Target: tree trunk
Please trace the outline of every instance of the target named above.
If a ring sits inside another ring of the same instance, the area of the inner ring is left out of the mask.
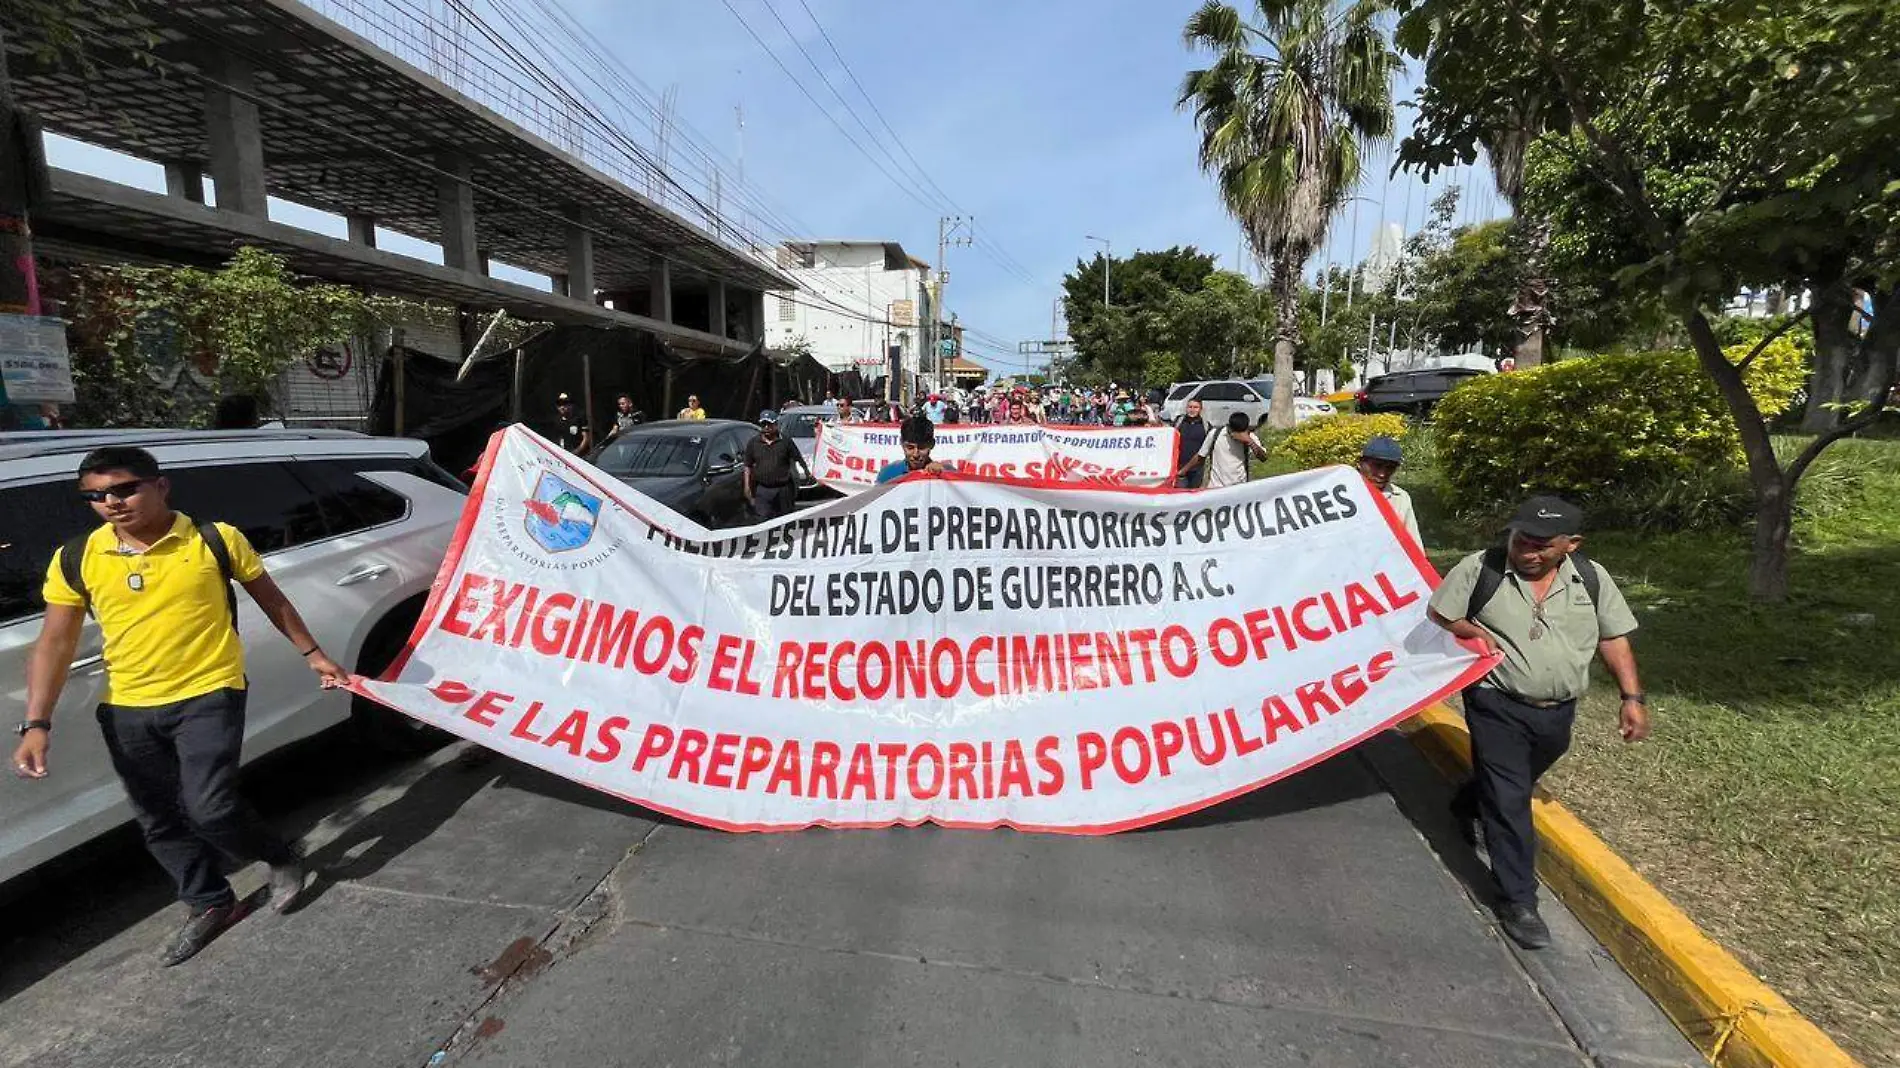
[[[1518,370],[1539,366],[1543,362],[1545,334],[1554,321],[1548,307],[1550,280],[1545,276],[1551,233],[1549,221],[1539,219],[1523,220],[1519,227],[1520,237],[1519,286],[1509,312],[1517,327],[1518,338],[1513,354]]]
[[[1276,429],[1291,429],[1295,424],[1294,383],[1296,351],[1299,331],[1298,308],[1299,264],[1290,262],[1285,256],[1275,258],[1272,274],[1273,295],[1277,306],[1274,333],[1274,381],[1268,417],[1269,425]]]
[[[1842,281],[1836,280],[1813,287],[1814,368],[1809,380],[1801,430],[1816,434],[1832,429],[1840,423],[1844,413],[1836,406],[1848,400],[1848,385],[1857,345],[1852,326],[1854,311],[1852,288]]]
[[[1755,532],[1748,581],[1749,594],[1758,601],[1783,602],[1789,593],[1788,567],[1792,524],[1793,490],[1777,477],[1773,484],[1756,484]]]
[[[1756,506],[1757,523],[1748,587],[1754,600],[1777,602],[1785,600],[1788,590],[1787,574],[1789,537],[1791,533],[1792,489],[1780,468],[1767,427],[1740,371],[1727,359],[1706,316],[1699,310],[1691,310],[1683,316],[1689,337],[1703,370],[1714,380],[1729,409],[1740,438]]]

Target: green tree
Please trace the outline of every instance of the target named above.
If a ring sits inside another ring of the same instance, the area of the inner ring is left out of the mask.
[[[192,409],[192,400],[159,385],[160,378],[183,362],[211,380],[218,395],[246,394],[267,401],[284,370],[317,352],[398,324],[455,327],[459,314],[454,307],[366,295],[350,287],[296,278],[279,255],[246,245],[222,268],[99,266],[75,269],[69,283],[78,422],[87,426],[188,425],[209,413]],[[506,350],[544,327],[503,316],[493,321],[488,351]]]
[[[1159,334],[1163,325],[1157,314],[1175,294],[1198,292],[1215,270],[1215,258],[1189,245],[1162,250],[1138,252],[1127,258],[1105,258],[1099,255],[1090,261],[1079,261],[1063,280],[1065,316],[1077,351],[1070,372],[1078,382],[1092,383],[1149,381],[1149,354],[1168,348],[1169,342]],[[1103,305],[1103,269],[1108,270],[1110,304]]]
[[[1156,385],[1174,381],[1237,376],[1261,365],[1269,352],[1274,320],[1271,298],[1244,276],[1233,272],[1215,271],[1196,292],[1173,291],[1157,311],[1157,335],[1174,361],[1177,373],[1165,376],[1151,374],[1145,382]]]
[[[1451,352],[1474,347],[1493,358],[1516,354],[1520,333],[1507,310],[1519,286],[1519,273],[1510,240],[1513,223],[1509,220],[1493,220],[1457,231],[1445,247],[1418,264],[1416,283],[1417,316],[1422,333],[1434,339],[1440,351]]]
[[[1255,24],[1227,3],[1209,0],[1188,21],[1182,34],[1189,47],[1213,52],[1213,64],[1185,76],[1176,104],[1193,111],[1201,134],[1198,162],[1215,177],[1223,202],[1242,227],[1255,256],[1269,267],[1276,312],[1272,426],[1285,429],[1294,425],[1293,378],[1300,339],[1300,272],[1314,250],[1323,244],[1332,220],[1361,175],[1361,147],[1389,138],[1393,130],[1392,80],[1400,63],[1377,19],[1387,6],[1382,0],[1358,0],[1343,7],[1332,0],[1254,0]]]
[[[1593,214],[1624,278],[1657,294],[1677,317],[1705,373],[1713,379],[1737,424],[1756,505],[1750,593],[1767,601],[1786,598],[1793,497],[1801,477],[1830,443],[1872,423],[1888,400],[1900,363],[1900,189],[1891,162],[1900,156],[1900,24],[1889,0],[1814,0],[1798,5],[1764,0],[1544,0],[1485,5],[1464,0],[1401,0],[1400,45],[1428,61],[1415,127],[1401,158],[1429,170],[1467,160],[1496,114],[1527,98],[1545,102],[1539,114],[1551,131],[1540,141],[1571,166],[1548,195],[1578,216]],[[1829,418],[1785,468],[1777,459],[1762,412],[1744,386],[1743,372],[1761,349],[1734,361],[1724,354],[1710,317],[1746,284],[1812,293],[1816,367],[1808,390]],[[1855,291],[1872,307],[1871,324],[1855,316]]]

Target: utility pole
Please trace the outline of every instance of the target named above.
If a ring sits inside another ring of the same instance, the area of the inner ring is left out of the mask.
[[[1323,267],[1322,282],[1322,306],[1319,325],[1322,329],[1327,325],[1330,294],[1330,286],[1333,263],[1329,262]]]
[[[942,318],[943,294],[947,285],[948,275],[946,258],[948,247],[968,247],[973,244],[973,216],[940,216],[939,223],[938,266],[935,290],[929,311],[930,318],[927,327],[934,369],[934,390],[941,391],[944,387],[944,362],[942,348]]]
[[[1092,235],[1085,235],[1087,240],[1098,242],[1104,246],[1103,257],[1104,266],[1103,301],[1104,308],[1112,307],[1110,295],[1110,275],[1112,263],[1112,242],[1108,239]]]
[[[1346,295],[1346,308],[1350,311],[1353,302],[1357,276],[1357,260],[1352,258],[1357,256],[1357,233],[1359,209],[1363,197],[1355,195],[1353,199],[1353,209],[1349,239],[1348,289]]]

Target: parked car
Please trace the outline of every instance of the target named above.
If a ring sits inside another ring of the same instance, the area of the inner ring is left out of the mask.
[[[712,529],[746,523],[741,457],[746,444],[759,433],[753,423],[723,419],[667,420],[635,426],[592,453],[589,459],[594,465],[678,513]]]
[[[813,464],[819,423],[836,420],[838,404],[834,401],[820,404],[789,406],[780,411],[780,430],[798,447],[808,466]],[[886,403],[880,400],[854,400],[852,406],[861,421],[877,421]],[[811,478],[801,482],[798,494],[802,497],[835,497],[837,492]]]
[[[1258,424],[1265,416],[1269,406],[1271,391],[1270,382],[1266,392],[1262,393],[1246,382],[1237,379],[1177,383],[1169,392],[1162,405],[1162,418],[1171,424],[1185,414],[1186,403],[1191,400],[1201,400],[1204,418],[1211,426],[1224,426],[1234,411],[1245,412],[1251,422]]]
[[[1338,414],[1333,404],[1323,399],[1301,396],[1294,398],[1296,424],[1305,422],[1311,419]]]
[[[1326,398],[1315,398],[1297,394],[1294,398],[1296,425],[1317,417],[1336,414],[1336,408]],[[1271,402],[1274,380],[1273,376],[1269,375],[1260,378],[1247,380],[1247,384],[1261,396]]]
[[[323,647],[340,663],[362,675],[380,674],[401,648],[416,622],[466,501],[464,487],[430,460],[425,443],[335,431],[255,430],[216,432],[159,430],[0,433],[0,679],[0,723],[25,719],[24,686],[30,652],[42,626],[42,582],[56,548],[101,522],[77,493],[76,471],[83,454],[105,444],[138,445],[153,453],[171,483],[171,504],[194,519],[224,521],[244,532]],[[127,821],[133,816],[93,719],[105,679],[100,634],[88,619],[57,706],[51,775],[38,782],[0,775],[0,881],[6,881]],[[390,750],[415,751],[447,738],[433,728],[345,692],[320,689],[307,666],[247,597],[239,596],[238,625],[245,644],[249,695],[243,756],[247,761],[352,718],[369,742]]]
[[[1488,373],[1474,368],[1444,367],[1394,372],[1369,379],[1355,397],[1357,410],[1362,413],[1395,412],[1420,418],[1426,418],[1437,402],[1458,385]]]

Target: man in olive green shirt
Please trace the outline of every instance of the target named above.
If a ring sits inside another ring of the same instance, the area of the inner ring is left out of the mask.
[[[1473,554],[1452,567],[1428,604],[1432,620],[1459,637],[1476,641],[1504,658],[1491,673],[1464,693],[1471,738],[1474,775],[1453,804],[1467,832],[1473,815],[1481,825],[1498,891],[1497,913],[1504,931],[1528,950],[1548,946],[1550,933],[1537,911],[1535,860],[1536,840],[1530,805],[1534,784],[1569,747],[1577,699],[1587,690],[1591,660],[1600,655],[1621,688],[1620,734],[1627,741],[1639,741],[1649,733],[1648,716],[1629,639],[1638,624],[1613,580],[1603,568],[1579,554],[1583,514],[1576,506],[1552,496],[1525,500],[1511,520],[1505,549]]]

